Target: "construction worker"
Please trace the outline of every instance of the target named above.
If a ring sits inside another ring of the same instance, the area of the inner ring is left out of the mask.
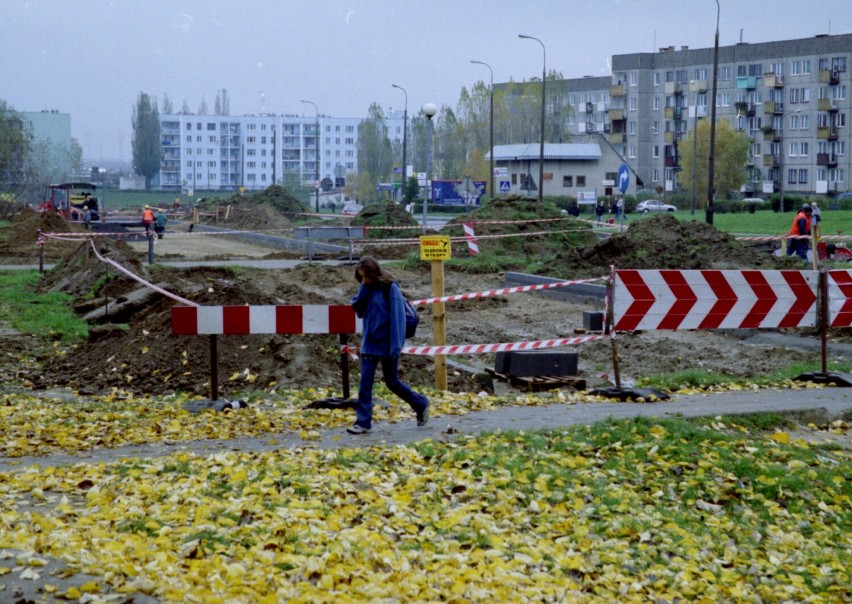
[[[84,206],[83,222],[86,229],[90,229],[91,222],[92,216],[92,212],[88,206]]]
[[[164,234],[167,221],[167,217],[162,209],[158,209],[158,210],[155,216],[155,224],[154,228],[157,235],[158,239],[162,239]]]
[[[150,230],[155,222],[155,216],[149,205],[145,205],[142,216],[142,224],[144,227],[147,234]]]
[[[806,203],[799,211],[793,221],[790,232],[790,238],[788,239],[787,252],[788,256],[795,254],[799,256],[803,260],[807,261],[808,239],[804,238],[800,239],[794,237],[802,237],[811,235],[811,228],[812,206]]]

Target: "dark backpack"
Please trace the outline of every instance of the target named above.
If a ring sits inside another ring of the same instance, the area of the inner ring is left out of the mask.
[[[412,304],[403,296],[405,321],[405,339],[409,339],[414,337],[419,323],[419,316]],[[384,289],[385,298],[389,308],[389,287]]]

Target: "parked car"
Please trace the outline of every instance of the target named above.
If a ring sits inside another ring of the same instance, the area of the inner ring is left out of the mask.
[[[852,191],[848,192],[846,192],[838,194],[835,198],[837,200],[845,200],[852,199]]]
[[[342,210],[342,215],[347,216],[355,216],[359,214],[363,209],[363,205],[355,202],[347,202],[344,206]]]
[[[765,203],[768,201],[767,200],[757,197],[750,197],[742,199],[742,202],[747,203]]]
[[[639,213],[658,212],[674,212],[677,208],[672,205],[666,204],[659,200],[653,199],[648,199],[638,204],[635,211]]]

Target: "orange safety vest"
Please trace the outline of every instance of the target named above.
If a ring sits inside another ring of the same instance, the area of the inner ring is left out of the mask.
[[[799,211],[795,217],[791,226],[790,235],[797,236],[805,235],[809,235],[811,231],[811,217],[807,215],[807,213]],[[798,227],[798,220],[803,217],[804,217],[806,221],[806,226],[805,233],[800,233]]]
[[[155,220],[154,213],[149,209],[143,211],[142,220],[143,223],[153,223]]]

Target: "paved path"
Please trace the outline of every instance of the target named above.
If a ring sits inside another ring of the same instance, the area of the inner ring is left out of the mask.
[[[0,458],[0,472],[17,470],[32,465],[48,466],[108,462],[128,457],[151,457],[166,456],[178,452],[193,452],[203,456],[228,450],[243,452],[270,451],[283,448],[312,447],[331,449],[336,448],[406,444],[426,439],[445,440],[460,434],[474,435],[501,430],[532,430],[592,423],[609,418],[654,417],[694,417],[769,412],[800,414],[804,422],[838,416],[852,410],[852,389],[836,388],[785,390],[770,389],[702,395],[679,396],[668,402],[648,403],[603,402],[549,405],[538,407],[503,407],[493,410],[473,412],[464,416],[448,415],[433,417],[427,427],[418,428],[414,420],[395,423],[376,423],[371,434],[358,436],[348,434],[343,427],[321,431],[321,440],[304,441],[295,433],[267,434],[262,437],[182,442],[168,445],[156,444],[87,451],[76,454],[58,454],[47,457]]]

